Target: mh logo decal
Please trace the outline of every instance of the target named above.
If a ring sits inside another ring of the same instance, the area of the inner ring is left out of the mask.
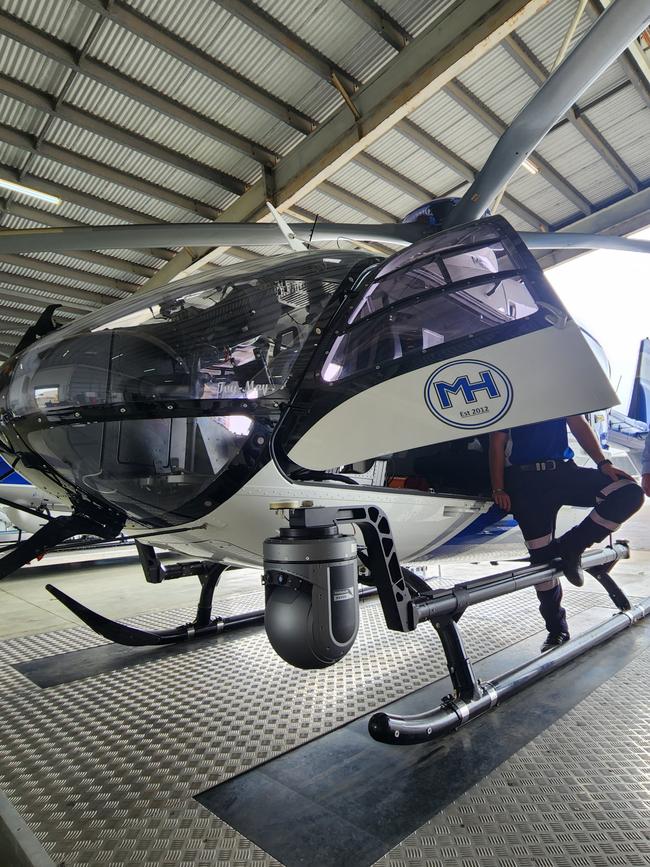
[[[489,426],[503,417],[511,406],[513,394],[512,384],[508,378],[500,369],[489,363],[467,359],[447,363],[436,369],[427,380],[424,391],[425,401],[431,412],[444,423],[458,428],[475,429]]]

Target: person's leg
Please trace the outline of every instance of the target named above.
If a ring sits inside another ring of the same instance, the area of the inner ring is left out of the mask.
[[[621,479],[613,481],[598,470],[570,466],[562,474],[562,486],[565,494],[564,503],[568,505],[587,506],[595,506],[585,519],[558,539],[557,544],[565,566],[575,574],[580,571],[580,558],[585,549],[596,543],[603,541],[609,535],[619,529],[622,523],[640,508],[644,500],[642,488],[631,479]]]
[[[559,507],[555,499],[553,488],[547,477],[543,477],[538,473],[530,473],[525,475],[519,474],[508,486],[513,514],[519,525],[529,552],[531,564],[541,564],[551,561],[557,554],[554,538],[556,517]],[[553,578],[535,587],[539,603],[539,610],[545,623],[548,635],[542,647],[543,652],[569,639],[569,630],[566,618],[566,611],[562,605],[563,592],[559,579]]]

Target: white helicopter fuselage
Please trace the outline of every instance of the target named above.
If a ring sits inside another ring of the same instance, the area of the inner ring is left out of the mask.
[[[281,526],[287,526],[287,509],[309,503],[315,506],[349,506],[365,504],[379,506],[389,518],[399,558],[405,561],[418,559],[452,539],[492,506],[488,500],[411,491],[369,488],[358,485],[333,485],[326,483],[298,484],[288,481],[270,461],[262,470],[226,502],[193,525],[155,535],[148,532],[145,539],[148,543],[184,554],[244,566],[259,566],[262,562],[262,543],[267,537],[275,536]],[[133,536],[144,538],[139,532],[134,531]]]

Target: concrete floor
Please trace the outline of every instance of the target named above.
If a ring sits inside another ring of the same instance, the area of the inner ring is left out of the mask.
[[[110,548],[99,551],[97,559],[86,559],[88,554],[64,553],[48,554],[41,563],[24,568],[0,583],[0,639],[61,629],[71,624],[79,625],[78,619],[45,590],[45,585],[50,582],[85,604],[109,617],[121,619],[147,612],[195,605],[198,597],[198,579],[186,578],[155,585],[145,583],[137,557],[113,561]],[[640,596],[650,595],[650,499],[642,509],[616,536],[630,540],[633,556],[615,567],[615,577],[630,594]],[[237,569],[225,574],[215,596],[217,610],[219,598],[241,594],[259,588],[261,572],[251,569]],[[468,567],[455,563],[444,563],[441,568],[443,575],[459,579],[477,577],[477,566]],[[493,566],[482,571],[500,571]]]

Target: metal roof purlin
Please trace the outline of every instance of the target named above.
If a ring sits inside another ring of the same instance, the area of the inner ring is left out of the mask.
[[[290,207],[334,173],[470,66],[511,32],[548,4],[549,0],[505,0],[501,2],[482,0],[462,0],[446,16],[444,29],[436,22],[411,42],[368,83],[352,97],[360,115],[357,121],[346,105],[338,110],[280,161],[273,173],[275,207]],[[218,221],[234,222],[260,219],[266,214],[265,201],[270,194],[263,179],[254,185],[219,217]],[[192,261],[186,252],[178,261],[173,260],[146,284],[147,288],[161,284],[182,272]]]
[[[650,106],[650,67],[644,53],[636,43],[632,43],[620,57],[619,60],[623,65],[632,84],[648,106]],[[603,13],[610,4],[611,0],[589,0],[589,5],[593,13],[597,16]]]
[[[446,93],[460,105],[487,129],[488,129],[498,138],[506,131],[507,125],[499,117],[480,101],[463,85],[457,81],[449,83],[445,88]],[[542,177],[559,191],[581,211],[585,214],[592,213],[592,204],[583,196],[545,160],[534,150],[531,156]]]
[[[31,87],[7,76],[1,76],[0,81],[0,92],[17,100],[48,114],[51,118],[57,117],[65,121],[152,157],[194,175],[204,178],[239,196],[246,190],[247,186],[243,181],[217,169],[197,161],[157,143],[150,139],[109,122],[87,111],[67,104],[51,95]],[[38,144],[44,140],[44,133],[39,133]]]
[[[245,0],[215,0],[223,8],[280,48],[288,52],[301,63],[324,80],[331,82],[332,71],[336,74],[346,87],[348,92],[354,92],[361,84],[346,71],[326,57],[260,8]]]
[[[277,154],[265,147],[244,137],[172,99],[110,67],[86,56],[79,59],[74,48],[44,33],[7,13],[0,13],[0,33],[70,69],[76,70],[86,76],[122,93],[141,104],[151,107],[215,140],[227,145],[267,166],[273,166],[277,159]]]
[[[31,151],[36,151],[39,155],[87,173],[138,191],[186,210],[212,220],[218,216],[219,211],[215,208],[187,197],[170,189],[143,179],[49,142],[42,142],[38,148],[35,136],[0,124],[0,140],[19,148]]]
[[[312,131],[315,125],[314,121],[303,113],[274,96],[193,46],[178,35],[169,31],[117,0],[113,0],[108,7],[99,0],[77,0],[84,5],[112,21],[217,82],[297,130],[306,134]]]
[[[636,192],[639,188],[638,182],[629,168],[609,144],[604,137],[588,119],[575,103],[566,116],[570,122],[597,151],[601,157],[629,188],[632,192]],[[548,76],[548,72],[542,63],[534,56],[523,42],[516,34],[512,34],[504,40],[503,46],[510,55],[529,75],[540,86]]]
[[[396,125],[396,130],[426,152],[455,172],[466,181],[473,182],[478,170],[426,133],[410,120],[406,119]],[[543,231],[549,231],[549,223],[510,194],[506,192],[502,197],[504,205],[530,225]]]
[[[385,41],[398,52],[402,50],[411,39],[410,35],[383,9],[371,0],[343,0],[346,6],[367,24]]]

